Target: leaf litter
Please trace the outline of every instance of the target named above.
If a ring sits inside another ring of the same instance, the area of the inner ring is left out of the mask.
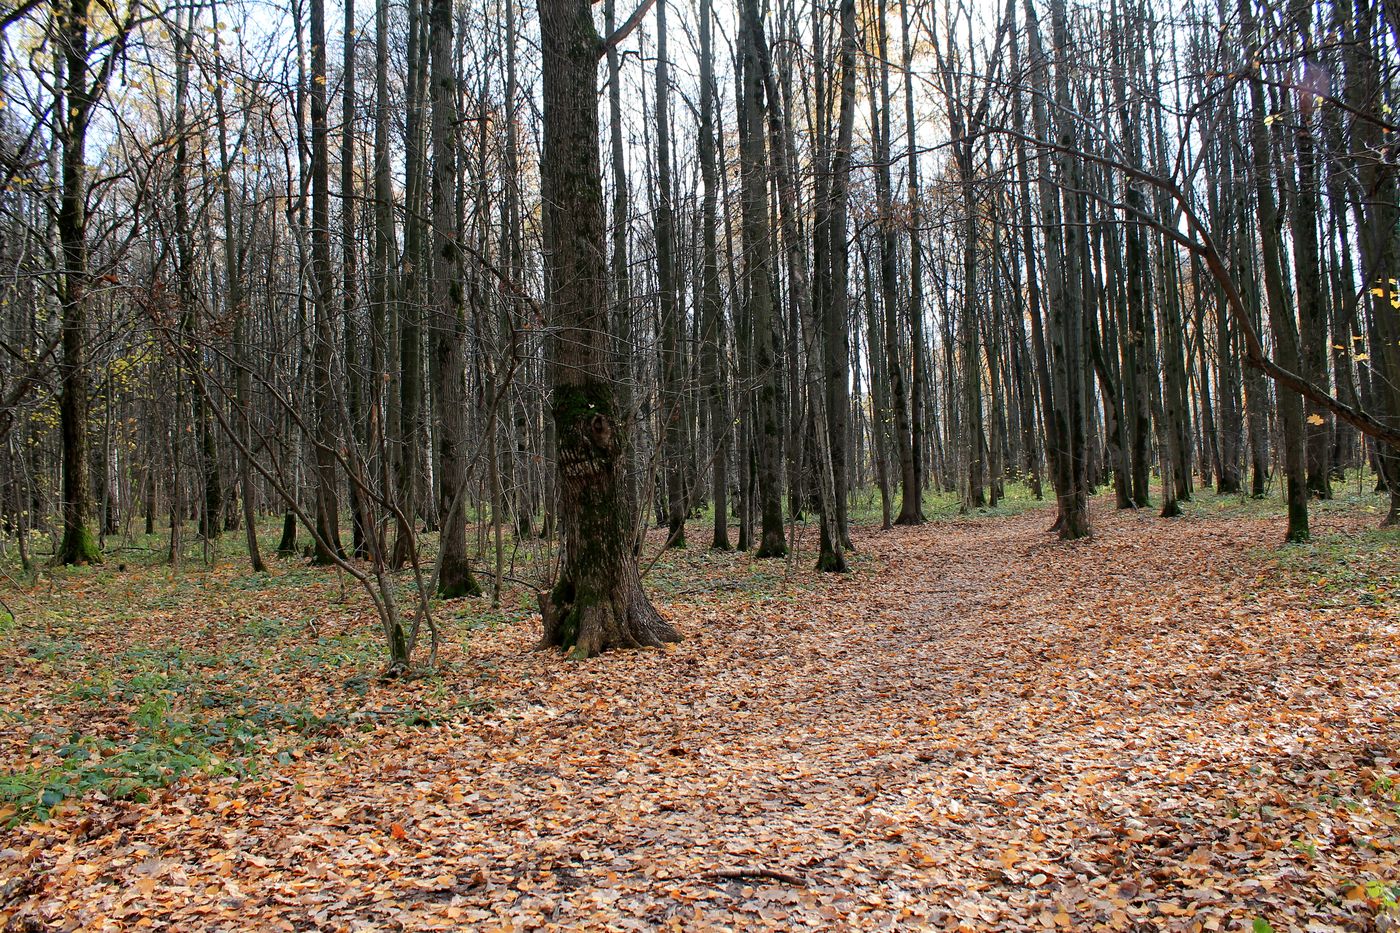
[[[1361,600],[1267,548],[1278,522],[1249,517],[1196,515],[1175,521],[1099,508],[1093,540],[1063,545],[1046,533],[1047,512],[883,531],[855,529],[856,571],[844,578],[804,572],[748,578],[749,557],[692,550],[672,558],[674,579],[652,591],[687,639],[666,651],[612,654],[581,664],[531,650],[538,626],[527,611],[457,638],[437,679],[403,685],[362,684],[352,713],[333,717],[348,669],[302,658],[275,671],[243,667],[242,680],[343,726],[294,741],[272,738],[257,765],[233,772],[197,768],[142,801],[95,792],[0,835],[0,927],[8,929],[527,930],[546,929],[1391,930],[1400,882],[1400,754],[1396,741],[1400,648],[1394,544],[1355,583],[1372,596]],[[40,761],[35,719],[96,733],[130,730],[119,703],[84,705],[71,700],[72,666],[45,666],[10,646],[3,657],[14,686],[3,710],[22,725],[1,741],[8,769]],[[269,607],[268,593],[214,585],[219,599],[118,626],[87,620],[70,637],[98,656],[112,657],[117,639],[176,647],[219,638],[236,651],[251,606]],[[367,615],[320,583],[281,595],[287,618],[320,612],[317,639],[290,625],[278,650],[368,629]],[[1328,537],[1360,535],[1374,516],[1328,512],[1315,522]],[[404,717],[396,709],[451,710]],[[720,584],[749,578],[750,590]]]

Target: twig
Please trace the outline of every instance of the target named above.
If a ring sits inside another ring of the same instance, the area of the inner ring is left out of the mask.
[[[805,879],[799,875],[779,870],[758,866],[727,869],[718,869],[710,872],[706,875],[711,878],[723,880],[761,879],[769,879],[796,886],[805,887],[806,883]]]

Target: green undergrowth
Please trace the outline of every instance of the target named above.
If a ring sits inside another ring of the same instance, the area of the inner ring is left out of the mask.
[[[1271,482],[1264,497],[1255,498],[1246,491],[1241,493],[1217,493],[1210,488],[1196,489],[1190,501],[1182,503],[1185,514],[1201,517],[1278,518],[1286,517],[1286,506],[1278,482]],[[1309,515],[1324,515],[1334,513],[1358,513],[1374,515],[1378,524],[1389,504],[1386,496],[1375,492],[1375,476],[1368,471],[1349,471],[1344,480],[1334,480],[1331,485],[1332,498],[1327,500],[1311,499],[1309,503]]]
[[[507,589],[498,608],[485,598],[432,602],[444,643],[445,666],[426,679],[380,683],[386,652],[374,611],[354,580],[343,573],[270,556],[281,524],[270,519],[261,531],[269,572],[249,572],[240,532],[225,533],[213,568],[192,560],[172,568],[163,543],[153,538],[143,552],[111,550],[102,565],[73,568],[40,567],[18,585],[0,582],[17,617],[0,614],[0,672],[12,689],[0,699],[0,825],[44,817],[81,799],[138,798],[189,775],[251,775],[305,754],[329,752],[371,730],[436,728],[489,710],[493,672],[486,657],[465,658],[460,648],[482,632],[505,626],[538,626],[535,591],[551,566],[539,541],[508,542]],[[787,559],[757,560],[753,554],[710,549],[711,516],[699,513],[687,527],[689,548],[662,550],[661,532],[651,529],[640,559],[648,593],[662,606],[702,605],[736,613],[750,603],[799,603],[832,578],[815,572],[818,527],[812,516],[796,526],[798,553]],[[1283,572],[1307,575],[1329,604],[1395,607],[1400,568],[1400,532],[1366,529],[1321,533],[1311,544],[1260,549]],[[998,507],[965,512],[957,495],[929,495],[924,510],[930,521],[976,521],[1055,507],[1052,497],[1036,500],[1025,485],[1011,483]],[[1200,491],[1188,506],[1187,517],[1282,517],[1282,503]],[[1336,500],[1316,505],[1318,512],[1379,510],[1384,503],[1366,482],[1336,485]],[[879,494],[864,489],[852,496],[852,525],[879,525]],[[410,572],[397,577],[397,593],[406,622],[412,618],[416,597]],[[871,554],[858,549],[847,556],[856,575],[880,572]],[[492,580],[488,565],[477,563],[478,580],[489,591]],[[428,654],[424,632],[417,658]]]
[[[1400,610],[1400,528],[1373,528],[1354,532],[1341,531],[1316,534],[1310,542],[1263,549],[1262,556],[1284,572],[1302,575],[1323,593],[1319,606],[1326,608],[1374,607],[1386,610]]]
[[[644,585],[649,595],[661,602],[704,600],[708,603],[727,604],[737,601],[795,599],[808,584],[795,570],[814,564],[816,559],[816,527],[808,528],[801,549],[791,567],[787,559],[779,558],[760,560],[754,558],[752,552],[716,551],[709,546],[711,525],[692,522],[686,533],[691,543],[685,548],[672,548],[658,554],[659,541],[648,543],[639,561],[645,574]],[[731,528],[731,544],[736,538],[736,528]]]
[[[1054,506],[1054,496],[1048,485],[1043,488],[1041,498],[1035,498],[1029,485],[1019,480],[1010,480],[1003,483],[1003,492],[996,505],[965,506],[960,493],[937,490],[926,490],[923,496],[923,512],[929,522],[940,522],[1015,516],[1030,510]],[[879,524],[883,517],[882,501],[878,488],[860,489],[852,494],[850,502],[851,520],[853,524]],[[898,489],[892,491],[891,502],[892,517],[897,517],[900,504]]]
[[[379,728],[412,729],[440,726],[487,710],[471,689],[437,674],[400,686],[378,682],[386,655],[373,614],[356,588],[342,595],[333,571],[292,569],[290,586],[249,586],[266,575],[185,575],[180,585],[194,593],[172,591],[167,568],[150,566],[98,581],[84,576],[29,594],[0,661],[0,668],[25,686],[0,705],[0,826],[50,818],[57,808],[82,800],[144,799],[153,791],[191,774],[249,776],[313,751],[327,751]],[[447,644],[462,644],[477,630],[524,618],[524,608],[490,609],[486,599],[434,603],[435,614]],[[19,698],[38,695],[39,704]]]
[[[1197,490],[1191,501],[1183,504],[1187,518],[1232,518],[1265,519],[1278,522],[1278,538],[1252,549],[1251,556],[1287,574],[1300,576],[1322,592],[1319,608],[1376,607],[1389,610],[1400,608],[1400,529],[1379,527],[1389,503],[1386,494],[1375,493],[1375,476],[1368,471],[1350,471],[1345,479],[1332,482],[1333,498],[1308,502],[1311,518],[1348,515],[1365,517],[1361,527],[1337,529],[1337,522],[1312,521],[1312,540],[1302,543],[1283,543],[1287,507],[1275,488],[1272,494],[1261,499],[1239,494],[1217,494],[1209,489]]]

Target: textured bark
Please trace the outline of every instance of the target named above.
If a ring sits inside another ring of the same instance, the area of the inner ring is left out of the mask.
[[[1068,118],[1055,120],[1054,128],[1061,154],[1061,174],[1068,189],[1060,203],[1060,237],[1063,249],[1057,271],[1056,293],[1050,302],[1050,321],[1046,330],[1048,361],[1053,389],[1049,436],[1057,451],[1052,464],[1059,509],[1057,525],[1061,539],[1081,538],[1090,534],[1086,469],[1087,449],[1084,385],[1082,271],[1084,231],[1081,224],[1079,195],[1072,193],[1081,188],[1079,162],[1068,154],[1077,150],[1074,122]],[[1069,44],[1064,0],[1056,0],[1051,6],[1055,46],[1062,57],[1056,64],[1054,90],[1057,113],[1071,113],[1067,72],[1072,51]],[[1033,10],[1026,4],[1033,67],[1044,67],[1045,59]],[[1049,120],[1038,95],[1032,112],[1040,137],[1047,138]],[[1050,201],[1058,201],[1060,194],[1052,192]],[[1043,166],[1043,187],[1049,177]]]
[[[682,315],[677,287],[675,219],[672,202],[671,131],[669,120],[670,86],[667,43],[666,0],[656,0],[657,25],[656,100],[655,106],[656,130],[657,207],[655,225],[660,323],[660,374],[663,458],[665,464],[666,511],[669,547],[684,548],[687,499],[685,492],[685,418],[683,384],[684,362],[681,343]]]
[[[1145,232],[1141,224],[1129,223],[1124,226],[1124,279],[1126,318],[1118,339],[1122,378],[1121,394],[1123,405],[1120,415],[1126,437],[1124,453],[1129,473],[1126,479],[1128,507],[1146,507],[1150,502],[1151,442],[1152,435],[1151,396],[1156,367],[1147,347],[1148,336],[1156,324],[1149,297],[1153,279],[1147,256]],[[1127,62],[1114,78],[1114,100],[1123,134],[1124,156],[1128,164],[1138,168],[1143,165],[1141,133],[1142,108],[1127,90]],[[1147,203],[1140,185],[1130,183],[1125,186],[1124,201],[1140,216],[1147,215]],[[1133,31],[1122,44],[1126,50],[1142,50],[1141,23],[1136,19],[1124,27]],[[1133,69],[1141,71],[1141,51]]]
[[[350,424],[346,426],[349,442],[363,444],[367,438],[366,423],[367,391],[357,310],[359,301],[359,245],[357,230],[360,194],[357,190],[356,169],[356,49],[354,0],[344,0],[340,169],[341,249],[342,292],[341,297],[345,398]],[[372,507],[358,483],[350,482],[348,488],[352,525],[352,552],[356,558],[367,558],[371,552],[367,536],[372,533],[370,515]]]
[[[630,195],[622,128],[621,57],[616,46],[607,49],[609,120],[609,154],[612,183],[610,242],[613,310],[612,319],[616,348],[614,364],[618,410],[625,418],[632,419],[635,411],[632,389],[635,379],[634,314],[628,240],[631,220]],[[623,445],[623,506],[626,511],[626,525],[635,539],[634,546],[640,548],[643,530],[638,491],[637,445],[629,433]],[[605,23],[609,32],[616,27],[615,0],[607,0],[605,7]]]
[[[850,409],[850,365],[849,258],[847,228],[852,141],[856,104],[857,45],[855,4],[849,0],[841,5],[839,118],[831,165],[829,224],[823,238],[829,261],[828,292],[821,313],[824,349],[826,403],[833,474],[837,530],[841,544],[849,549],[849,518],[848,513]]]
[[[399,376],[398,420],[396,446],[399,519],[391,565],[399,568],[410,561],[417,541],[414,524],[420,513],[420,474],[424,471],[423,444],[423,340],[421,316],[424,303],[426,216],[425,196],[426,160],[423,133],[428,67],[425,0],[409,0],[408,74],[405,125],[405,198],[404,261],[400,280],[401,292],[394,306],[398,316]]]
[[[1250,132],[1265,292],[1278,365],[1292,374],[1299,371],[1300,353],[1296,318],[1283,283],[1282,254],[1279,233],[1280,218],[1275,199],[1271,147],[1265,116],[1263,84],[1257,69],[1250,80]],[[1282,444],[1288,513],[1287,540],[1291,542],[1307,541],[1310,535],[1307,506],[1304,408],[1302,396],[1280,386],[1276,402],[1283,431]],[[1250,0],[1239,0],[1241,22],[1246,35],[1253,35],[1254,21]]]
[[[392,271],[397,238],[394,216],[394,201],[390,151],[388,64],[389,58],[389,0],[375,0],[375,100],[373,158],[373,248],[369,281],[370,321],[370,355],[368,449],[377,460],[380,488],[397,509],[402,504],[397,500],[388,442],[395,420],[387,412],[386,390],[389,380],[389,359],[391,308],[390,303],[394,288]]]
[[[1296,127],[1294,141],[1297,186],[1292,205],[1292,234],[1295,291],[1297,296],[1300,337],[1300,376],[1326,391],[1330,391],[1328,313],[1324,300],[1318,227],[1319,197],[1318,161],[1313,130],[1319,105],[1308,93],[1300,92],[1293,96],[1298,108],[1292,116]],[[1322,499],[1331,499],[1330,479],[1333,418],[1324,407],[1311,400],[1305,400],[1305,433],[1306,483],[1310,495]],[[1307,0],[1292,0],[1289,6],[1290,27],[1300,41],[1305,69],[1315,53],[1312,43],[1313,5]]]
[[[871,428],[876,477],[881,500],[882,528],[887,530],[893,526],[893,512],[886,423],[888,419],[887,390],[883,370],[883,355],[879,351],[881,343],[878,305],[874,296],[874,281],[869,250],[862,247],[861,252],[866,314],[865,327],[866,358],[869,362],[869,377],[871,408]]]
[[[1175,241],[1163,235],[1156,253],[1156,277],[1157,329],[1162,375],[1161,385],[1159,431],[1163,436],[1162,448],[1165,453],[1162,511],[1164,518],[1181,513],[1180,501],[1190,501],[1193,490],[1193,447],[1185,339],[1186,331],[1183,290]],[[1149,161],[1160,178],[1170,174],[1163,106],[1152,109]],[[1158,187],[1155,191],[1155,217],[1160,229],[1169,229],[1175,218],[1176,206],[1166,192]],[[1154,98],[1165,99],[1166,91],[1154,70],[1150,80]],[[1149,24],[1145,38],[1149,44],[1156,41],[1155,26]]]
[[[820,516],[820,547],[817,566],[820,571],[844,572],[847,568],[840,529],[830,442],[831,433],[822,376],[826,369],[824,332],[812,299],[804,242],[799,226],[798,190],[793,165],[795,154],[792,128],[779,99],[772,61],[761,31],[753,36],[770,102],[768,109],[768,132],[778,193],[780,225],[786,253],[792,316],[802,336],[799,352],[792,353],[789,365],[802,375],[800,385],[805,394],[808,417],[806,444],[815,463],[815,471],[807,467],[808,477],[815,472]],[[853,31],[854,4],[848,1],[842,6],[842,19]],[[793,415],[802,410],[801,396],[793,392]]]
[[[915,485],[919,495],[919,511],[922,519],[922,492],[927,487],[926,470],[926,419],[928,384],[925,349],[922,223],[917,134],[918,124],[915,116],[913,55],[914,51],[910,28],[910,2],[900,2],[906,136],[907,146],[907,194],[909,214],[910,257],[909,264],[910,299],[908,309],[911,343],[911,437],[914,461]]]
[[[743,92],[741,138],[744,273],[748,292],[747,315],[752,337],[753,377],[758,380],[756,415],[757,472],[761,529],[757,557],[780,557],[786,554],[782,508],[780,370],[774,356],[779,342],[772,284],[771,240],[768,217],[768,159],[765,141],[766,107],[763,78],[758,49],[762,27],[756,0],[743,0],[741,38]]]
[[[86,136],[94,102],[88,86],[88,0],[71,0],[59,9],[59,24],[64,40],[66,82],[57,109],[68,118],[60,121],[62,188],[56,222],[63,263],[60,291],[62,351],[58,372],[61,384],[59,407],[62,448],[62,536],[56,561],[65,565],[100,562],[100,554],[88,524],[92,506],[88,470],[87,424],[89,403],[89,376],[87,367],[88,315],[88,281]]]
[[[891,164],[890,89],[885,0],[879,0],[873,24],[876,31],[879,94],[871,97],[872,123],[875,128],[875,178],[878,215],[881,295],[884,308],[884,351],[890,403],[894,416],[893,431],[900,478],[900,508],[894,524],[903,525],[920,524],[923,520],[912,442],[910,406],[900,346],[899,306],[897,264],[897,233],[892,204]]]
[[[1380,422],[1393,430],[1400,429],[1400,318],[1391,303],[1397,299],[1391,280],[1400,257],[1400,181],[1394,161],[1378,157],[1386,144],[1381,125],[1385,96],[1380,93],[1384,43],[1370,44],[1366,38],[1376,30],[1377,10],[1372,6],[1357,3],[1357,22],[1344,31],[1354,38],[1348,53],[1346,91],[1347,102],[1366,117],[1352,121],[1352,154],[1359,167],[1352,196],[1358,231],[1363,284],[1370,309],[1367,335],[1372,357],[1368,371],[1371,400]],[[1391,504],[1383,524],[1400,524],[1400,445],[1377,443],[1377,461]],[[1393,3],[1386,5],[1392,29],[1400,37],[1400,20]]]
[[[558,449],[558,493],[562,556],[555,587],[540,596],[544,645],[561,647],[579,659],[613,648],[652,646],[679,640],[679,634],[660,616],[643,592],[628,530],[624,526],[621,477],[624,423],[618,417],[608,351],[608,312],[596,81],[597,60],[602,51],[587,0],[538,0],[543,68],[544,135],[541,174],[545,206],[546,309],[553,334],[548,351],[553,413]]]
[[[1332,363],[1335,375],[1335,388],[1338,399],[1354,408],[1359,406],[1356,371],[1352,356],[1352,337],[1359,333],[1356,320],[1359,303],[1353,299],[1356,279],[1353,255],[1353,239],[1349,228],[1345,195],[1346,167],[1339,159],[1325,160],[1327,197],[1333,228],[1328,234],[1331,293]],[[1334,479],[1343,480],[1347,469],[1361,466],[1358,448],[1359,431],[1338,418],[1334,424],[1331,464]],[[1323,115],[1327,144],[1335,151],[1345,151],[1339,108],[1328,107]]]
[[[1025,373],[1023,394],[1025,409],[1023,428],[1026,437],[1027,461],[1034,496],[1039,500],[1043,495],[1039,456],[1034,435],[1035,426],[1032,408],[1039,408],[1042,424],[1047,423],[1052,405],[1052,391],[1047,368],[1043,365],[1045,358],[1041,305],[1042,300],[1030,187],[1031,163],[1026,151],[1025,134],[1025,113],[1022,86],[1018,83],[1013,90],[1012,117],[1017,136],[1014,141],[1019,212],[1021,259],[1025,266],[1026,317],[1031,321],[1031,345],[1027,347],[1022,317],[1017,315],[1016,327]],[[1009,43],[1012,73],[1020,73],[1019,40]],[[1015,2],[1007,4],[1008,25],[1015,35]],[[1036,396],[1032,400],[1029,382],[1034,378]],[[1047,448],[1051,448],[1048,433],[1043,433]],[[1047,246],[1047,262],[1052,258]]]
[[[508,128],[504,147],[505,177],[502,205],[501,252],[511,288],[518,294],[523,294],[525,275],[524,247],[522,227],[522,175],[520,167],[520,130],[518,126],[520,95],[517,61],[518,29],[516,0],[505,2],[505,95]],[[513,392],[501,403],[508,410],[498,415],[504,423],[508,415],[513,420],[514,450],[503,457],[502,481],[511,492],[508,507],[513,511],[516,541],[527,539],[533,534],[536,484],[531,466],[531,430],[529,405],[522,393]],[[501,316],[502,341],[509,347],[514,361],[521,364],[524,303],[513,299]]]
[[[466,506],[467,467],[466,430],[464,289],[462,282],[460,232],[456,203],[457,163],[455,156],[456,78],[453,56],[453,0],[432,0],[430,18],[431,140],[433,159],[431,182],[432,217],[433,347],[436,377],[437,439],[440,468],[440,545],[437,593],[444,598],[481,595],[481,590],[469,566],[467,551]]]

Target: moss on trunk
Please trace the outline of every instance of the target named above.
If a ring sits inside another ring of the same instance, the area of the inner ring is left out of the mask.
[[[450,566],[446,564],[440,569],[437,593],[442,599],[453,599],[465,597],[480,597],[483,591],[465,561],[454,561]]]
[[[85,525],[80,524],[66,529],[58,554],[57,563],[65,565],[77,565],[101,563],[101,553],[91,532]]]

